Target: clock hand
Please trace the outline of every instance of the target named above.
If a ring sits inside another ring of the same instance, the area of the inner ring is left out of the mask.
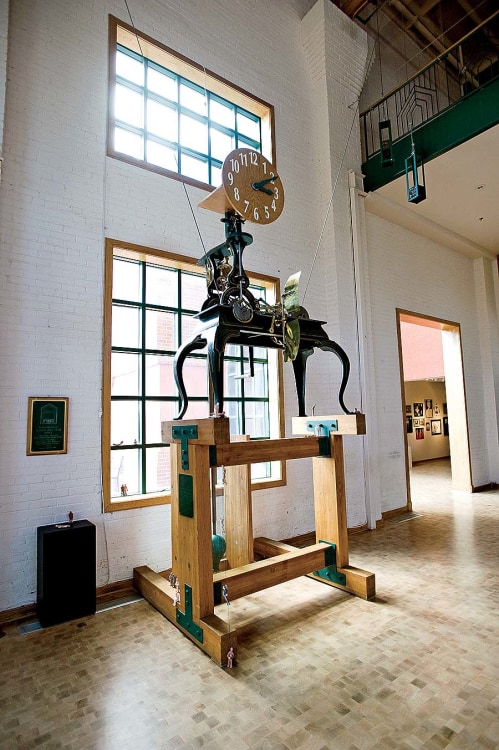
[[[253,188],[258,190],[262,190],[263,186],[277,179],[279,179],[278,175],[275,175],[271,177],[257,182],[254,182],[252,186]],[[264,190],[264,192],[272,192],[267,190]]]
[[[269,195],[274,195],[273,191],[267,188],[263,187],[262,186],[260,182],[254,182],[256,183],[252,183],[252,188],[259,191],[263,192]]]

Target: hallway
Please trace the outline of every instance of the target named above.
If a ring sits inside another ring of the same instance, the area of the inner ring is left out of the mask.
[[[221,670],[144,601],[109,610],[82,620],[22,635],[11,625],[0,642],[0,749],[27,750],[34,748],[82,750],[167,750],[204,747],[213,750],[396,750],[437,749],[492,750],[499,747],[499,656],[497,554],[499,538],[499,492],[459,493],[450,490],[448,461],[437,461],[412,468],[414,514],[410,518],[387,521],[376,530],[351,537],[351,563],[376,573],[377,600],[367,602],[303,577],[231,604],[231,623],[248,616],[253,618],[240,641],[238,665],[233,670]]]

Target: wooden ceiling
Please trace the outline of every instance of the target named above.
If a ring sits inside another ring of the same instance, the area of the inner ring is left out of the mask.
[[[498,8],[497,0],[332,0],[344,13],[375,32],[377,21],[375,17],[378,12],[382,13],[411,38],[420,49],[425,49],[430,57],[437,57],[459,41],[465,36],[496,13]],[[486,33],[497,50],[499,39],[499,17],[496,15],[495,24],[488,24]]]

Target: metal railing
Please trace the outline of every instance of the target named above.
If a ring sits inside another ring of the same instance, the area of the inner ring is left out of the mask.
[[[484,85],[499,77],[499,49],[497,33],[498,10],[492,16],[440,56],[422,69],[399,87],[393,90],[360,114],[363,162],[380,152],[380,136],[379,123],[390,121],[393,142],[407,135],[426,122],[440,114]]]

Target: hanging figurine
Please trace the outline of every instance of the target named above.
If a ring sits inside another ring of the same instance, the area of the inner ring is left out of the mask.
[[[176,579],[174,574],[173,571],[171,571],[168,577],[169,582],[172,588],[176,587],[175,586],[175,581]]]
[[[175,580],[175,589],[174,598],[173,603],[174,601],[174,606],[177,607],[180,603],[180,585],[179,580],[177,577]]]
[[[231,646],[227,654],[227,668],[233,668],[234,651],[233,647]]]
[[[228,605],[230,605],[230,603],[228,595],[228,588],[226,584],[223,584],[222,589],[222,595]]]

